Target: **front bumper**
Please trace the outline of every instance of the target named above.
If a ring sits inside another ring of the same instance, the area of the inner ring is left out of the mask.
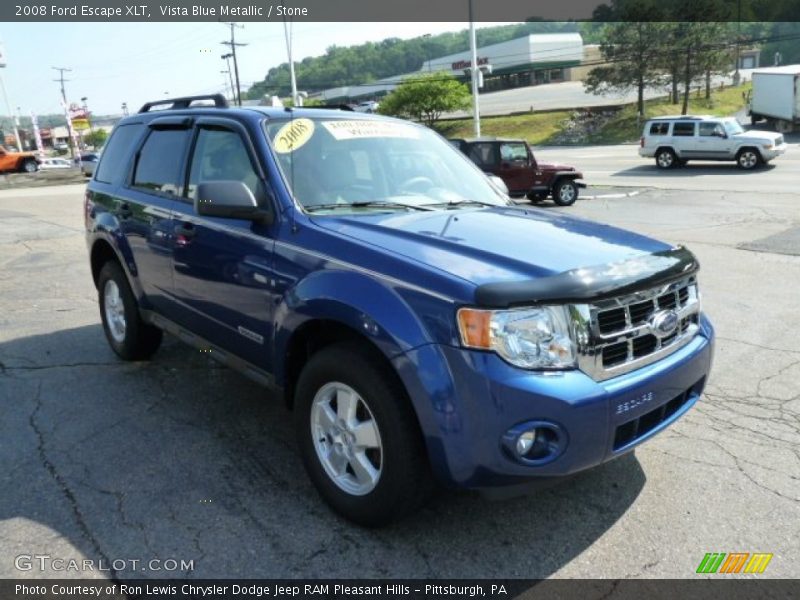
[[[771,149],[767,149],[761,146],[761,151],[763,159],[767,161],[771,160],[785,153],[787,148],[786,143],[771,147]]]
[[[495,354],[439,345],[425,345],[395,358],[394,363],[410,394],[420,420],[434,471],[442,482],[459,487],[476,488],[520,485],[537,478],[562,477],[594,466],[622,455],[669,426],[689,410],[699,399],[710,371],[713,355],[713,327],[703,316],[700,332],[690,343],[664,359],[632,372],[598,383],[579,370],[544,373],[529,372],[510,366]],[[563,447],[553,459],[536,465],[524,464],[502,443],[503,435],[516,426],[531,421],[545,421],[559,427],[565,436]]]

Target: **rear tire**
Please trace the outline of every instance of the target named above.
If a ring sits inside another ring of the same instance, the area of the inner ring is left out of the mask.
[[[38,164],[35,160],[31,159],[27,159],[22,162],[21,168],[21,172],[28,173],[35,173],[38,169]]]
[[[673,169],[678,163],[678,159],[674,151],[669,148],[664,148],[657,150],[655,157],[656,166],[661,169]]]
[[[556,204],[560,206],[569,206],[575,203],[578,197],[578,188],[574,181],[570,179],[563,179],[556,184],[553,190],[553,198]]]
[[[163,334],[161,330],[143,322],[139,314],[138,306],[125,274],[118,262],[110,261],[103,266],[98,277],[98,298],[103,326],[106,337],[113,351],[124,360],[131,361],[147,359],[155,353],[161,344]]]
[[[424,442],[410,401],[395,373],[375,352],[358,343],[344,342],[326,347],[312,356],[300,374],[295,395],[295,428],[303,462],[311,480],[324,500],[337,512],[349,520],[367,527],[379,527],[399,519],[424,505],[433,490],[433,481]]]
[[[737,165],[740,169],[747,170],[751,170],[759,166],[763,162],[760,153],[755,148],[742,148],[737,154],[736,159]]]

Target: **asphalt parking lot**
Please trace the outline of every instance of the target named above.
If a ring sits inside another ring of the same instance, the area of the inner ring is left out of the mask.
[[[82,185],[0,191],[0,465],[0,577],[110,576],[110,572],[56,572],[52,568],[19,570],[19,555],[127,562],[117,574],[124,577],[502,577],[690,578],[707,552],[767,552],[775,555],[762,577],[797,578],[800,539],[800,349],[797,343],[800,276],[800,197],[790,186],[765,194],[737,190],[737,177],[722,184],[729,190],[641,187],[632,195],[591,190],[595,198],[562,210],[688,245],[699,257],[704,308],[717,326],[718,342],[714,369],[704,399],[675,426],[626,457],[532,496],[493,502],[469,493],[445,493],[420,513],[395,526],[377,531],[360,529],[335,516],[322,503],[303,472],[284,405],[256,384],[170,339],[151,362],[122,364],[112,353],[103,336],[82,235]],[[168,559],[193,562],[193,569],[164,570]],[[160,558],[163,570],[141,570],[141,563]]]

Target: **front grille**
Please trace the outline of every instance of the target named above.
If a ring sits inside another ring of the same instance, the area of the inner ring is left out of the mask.
[[[614,440],[613,450],[616,451],[632,443],[646,435],[668,420],[698,394],[703,385],[703,378],[693,386],[661,406],[646,413],[637,418],[622,424],[616,428]]]
[[[698,330],[699,298],[694,275],[675,282],[624,296],[603,301],[590,306],[590,339],[580,360],[582,368],[598,380],[606,379],[644,365],[676,350],[694,336]],[[655,316],[662,311],[674,311],[678,318],[677,326],[669,335],[657,330]]]

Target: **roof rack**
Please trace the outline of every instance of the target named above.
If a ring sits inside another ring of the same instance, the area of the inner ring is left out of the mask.
[[[204,95],[191,96],[169,99],[159,100],[145,103],[138,112],[141,113],[149,112],[153,107],[170,105],[162,110],[169,110],[190,108],[193,102],[204,100],[213,100],[215,108],[229,108],[228,100],[221,94],[210,94]]]

